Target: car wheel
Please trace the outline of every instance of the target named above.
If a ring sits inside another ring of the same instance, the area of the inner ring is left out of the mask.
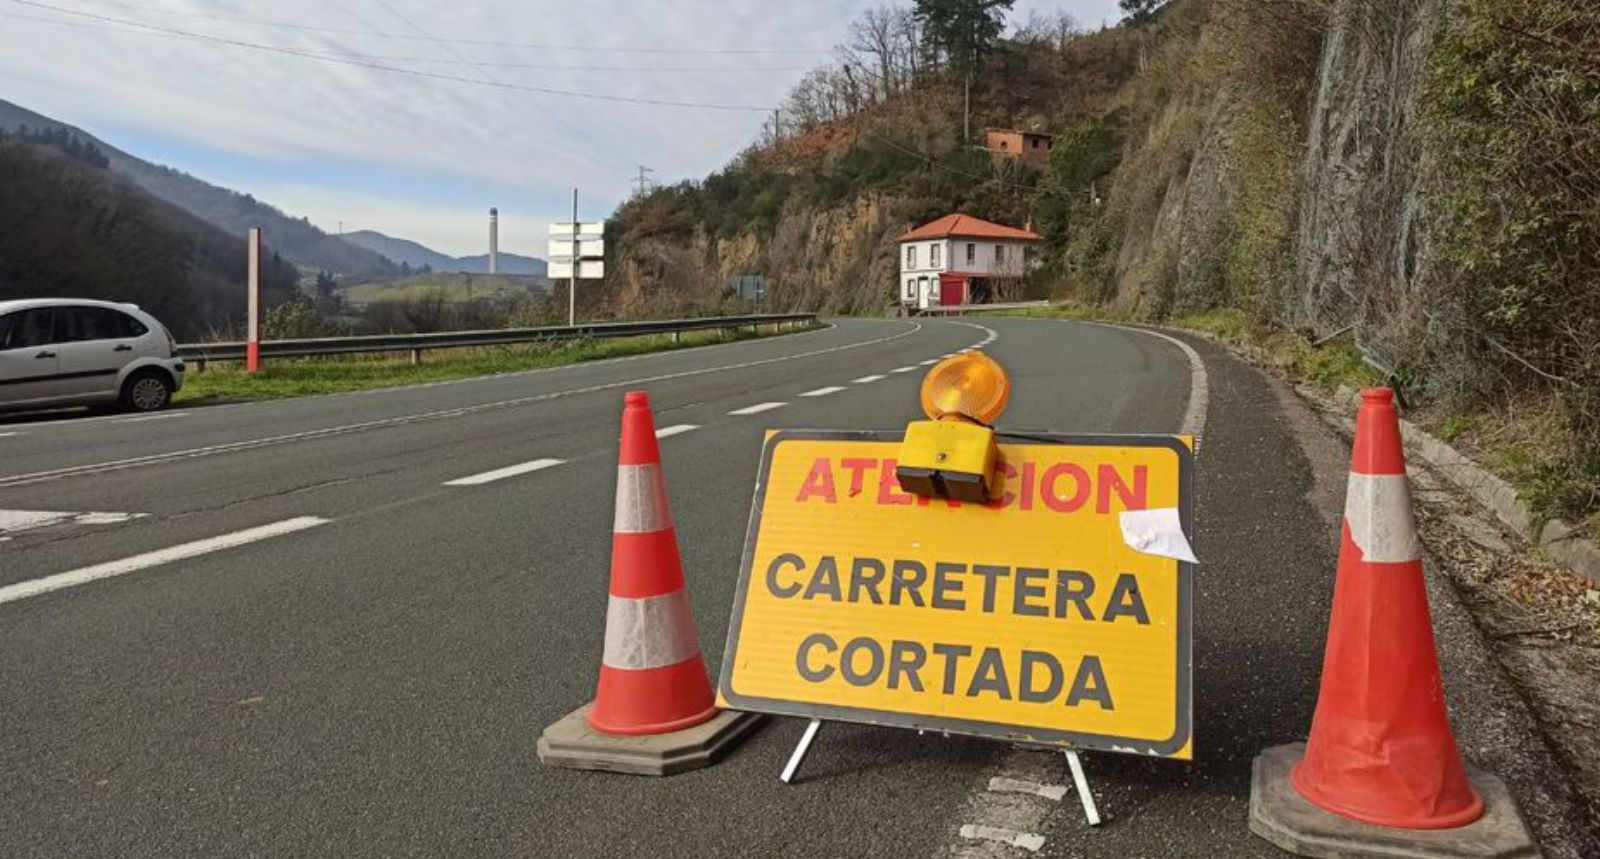
[[[140,371],[130,376],[124,383],[121,394],[122,407],[132,411],[145,412],[157,411],[165,408],[170,404],[173,391],[172,383],[166,376],[158,371]]]

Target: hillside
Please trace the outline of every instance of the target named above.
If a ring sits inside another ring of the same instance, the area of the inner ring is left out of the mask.
[[[0,298],[68,296],[135,302],[155,314],[181,338],[201,337],[213,329],[225,330],[244,314],[244,258],[246,251],[244,236],[228,234],[165,201],[154,198],[128,180],[109,172],[98,149],[68,136],[48,143],[24,142],[15,135],[0,135],[0,258]],[[264,298],[271,304],[296,292],[298,273],[292,264],[270,256],[265,267]]]
[[[1032,21],[982,45],[957,49],[928,22],[952,9],[1002,14],[1009,4],[928,2],[873,11],[855,22],[843,63],[811,72],[788,98],[784,123],[716,174],[635,197],[616,213],[605,289],[591,292],[595,313],[678,313],[728,304],[725,284],[733,274],[764,274],[777,306],[877,314],[894,305],[895,235],[911,225],[955,210],[1011,224],[1031,219],[1046,241],[1028,290],[1148,321],[1211,313],[1254,339],[1274,338],[1301,352],[1325,340],[1396,387],[1415,413],[1498,463],[1542,515],[1578,517],[1600,509],[1600,92],[1594,48],[1600,41],[1600,4],[1571,0],[1125,0],[1134,15],[1118,27],[1086,33],[1065,22]],[[971,125],[1047,130],[1056,134],[1049,165],[1037,173],[977,150],[963,134],[960,57],[974,56]]]
[[[436,272],[459,272],[477,274],[488,274],[488,254],[460,257],[454,257],[434,250],[414,241],[391,237],[373,230],[361,230],[340,235],[344,241],[376,252],[397,264],[407,265],[414,270],[429,269]],[[546,276],[547,268],[544,260],[501,251],[498,262],[500,274]]]
[[[69,125],[0,99],[0,129],[13,132],[19,129],[63,131],[87,143],[93,143],[107,158],[110,171],[129,180],[146,191],[223,230],[242,237],[250,226],[262,226],[265,245],[292,261],[313,270],[325,270],[348,278],[369,279],[399,275],[397,266],[379,254],[324,233],[304,219],[293,218],[251,196],[216,186],[176,170],[140,159]]]

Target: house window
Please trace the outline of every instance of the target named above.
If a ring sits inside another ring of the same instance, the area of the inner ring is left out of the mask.
[[[1005,258],[1005,246],[1002,244],[996,244],[994,247],[994,257],[996,266],[998,267],[1004,264]]]
[[[968,242],[970,243],[966,243],[966,251],[965,255],[966,263],[970,265],[975,263],[975,243]]]
[[[905,263],[906,268],[911,269],[916,267],[916,245],[907,245]]]
[[[930,245],[930,267],[937,268],[941,266],[941,246],[937,244]]]
[[[1005,141],[1000,141],[1000,150],[1008,150],[1008,143]]]
[[[1040,141],[1037,137],[1031,140],[1031,147],[1037,149],[1040,145]]]
[[[917,282],[915,278],[908,278],[905,283],[903,299],[908,302],[916,300],[916,294]]]

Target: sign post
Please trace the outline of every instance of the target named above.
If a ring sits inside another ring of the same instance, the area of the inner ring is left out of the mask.
[[[954,733],[1064,749],[1092,822],[1098,822],[1075,752],[1090,749],[1187,760],[1191,757],[1191,689],[1192,554],[1185,535],[1191,528],[1192,440],[1179,436],[999,435],[999,491],[992,502],[976,503],[911,495],[895,478],[901,433],[852,431],[779,431],[765,443],[719,685],[719,705],[743,710]],[[783,775],[791,779],[819,725],[812,724]]]
[[[578,191],[574,188],[573,195],[572,222],[549,224],[549,240],[547,246],[548,274],[553,281],[566,276],[569,287],[569,326],[576,325],[575,308],[576,283],[580,279],[601,279],[604,275],[604,222],[583,223],[578,221]]]
[[[247,246],[248,271],[247,276],[247,353],[246,368],[248,374],[256,374],[260,368],[260,311],[261,265],[261,228],[252,226],[248,231]]]

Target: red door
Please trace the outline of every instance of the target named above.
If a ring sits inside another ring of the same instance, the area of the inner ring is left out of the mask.
[[[940,306],[959,306],[965,304],[966,292],[966,279],[963,275],[945,273],[940,275]]]

